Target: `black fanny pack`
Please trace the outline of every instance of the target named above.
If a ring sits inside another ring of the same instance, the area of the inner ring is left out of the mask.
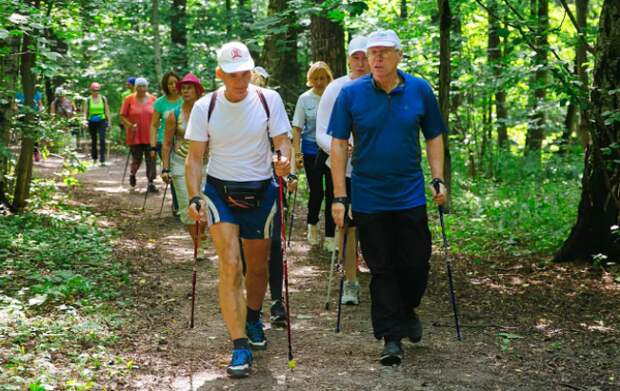
[[[239,182],[222,180],[209,176],[207,178],[207,182],[215,187],[219,195],[226,203],[229,207],[243,209],[255,208],[260,206],[262,200],[265,192],[269,185],[271,179],[259,181]]]

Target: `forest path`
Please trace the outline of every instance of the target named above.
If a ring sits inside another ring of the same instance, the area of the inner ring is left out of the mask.
[[[369,274],[360,274],[362,290],[361,306],[343,306],[342,333],[334,334],[336,310],[324,311],[325,286],[329,267],[329,255],[317,247],[311,248],[305,240],[305,208],[298,204],[291,246],[288,252],[293,348],[298,367],[294,371],[287,368],[286,330],[271,328],[266,316],[268,347],[266,352],[256,352],[251,377],[233,381],[226,376],[225,368],[230,358],[231,344],[220,313],[217,297],[217,261],[209,240],[205,243],[206,261],[199,264],[195,329],[188,329],[189,320],[193,246],[183,227],[170,213],[170,192],[160,218],[163,185],[158,179],[159,195],[149,194],[145,212],[141,212],[146,184],[143,166],[138,174],[138,185],[135,191],[129,191],[128,179],[120,186],[126,156],[113,156],[109,167],[95,167],[80,176],[81,186],[72,191],[72,198],[103,213],[100,225],[113,226],[122,233],[115,247],[115,256],[130,262],[135,306],[118,353],[133,359],[135,370],[125,384],[111,384],[109,389],[166,390],[554,390],[613,390],[620,386],[620,284],[607,273],[593,270],[587,265],[566,264],[556,265],[531,257],[508,259],[490,256],[481,262],[453,255],[455,285],[460,309],[464,340],[456,341],[445,271],[435,227],[434,252],[428,291],[418,312],[424,324],[424,338],[419,344],[404,343],[405,359],[399,367],[382,367],[377,359],[383,345],[373,338],[370,321]],[[431,226],[438,225],[436,213],[430,211]],[[267,316],[270,302],[266,299],[264,311]]]

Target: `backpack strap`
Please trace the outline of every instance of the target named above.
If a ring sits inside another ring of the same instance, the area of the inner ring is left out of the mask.
[[[267,133],[269,136],[269,129],[270,111],[265,97],[263,93],[257,87],[256,91],[259,99],[267,117]],[[211,117],[214,110],[217,98],[217,90],[212,92],[210,101],[208,111],[207,123],[209,123]]]
[[[214,90],[211,95],[211,97],[208,109],[208,114],[207,123],[209,123],[213,112],[215,107],[217,96],[217,90]]]

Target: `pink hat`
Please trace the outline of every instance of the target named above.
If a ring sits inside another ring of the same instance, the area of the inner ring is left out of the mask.
[[[198,95],[201,96],[204,92],[204,88],[201,83],[199,78],[192,73],[190,72],[184,76],[182,80],[177,82],[176,85],[177,91],[181,92],[181,88],[183,84],[193,84],[195,87]]]
[[[90,90],[92,90],[96,91],[100,90],[101,87],[99,83],[95,82],[93,82],[92,84],[91,82],[90,88],[89,86]]]

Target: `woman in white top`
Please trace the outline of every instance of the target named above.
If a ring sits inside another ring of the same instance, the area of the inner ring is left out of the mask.
[[[331,250],[334,245],[334,235],[335,227],[330,210],[332,195],[331,179],[329,170],[325,165],[326,154],[319,154],[319,149],[316,140],[316,115],[319,102],[324,91],[333,78],[330,68],[325,62],[319,61],[311,65],[307,74],[307,86],[312,87],[298,98],[293,120],[293,146],[295,150],[296,164],[298,168],[304,167],[308,183],[309,193],[307,221],[308,227],[308,241],[314,245],[320,242],[318,226],[319,214],[324,197],[326,201],[325,216],[325,247]]]

